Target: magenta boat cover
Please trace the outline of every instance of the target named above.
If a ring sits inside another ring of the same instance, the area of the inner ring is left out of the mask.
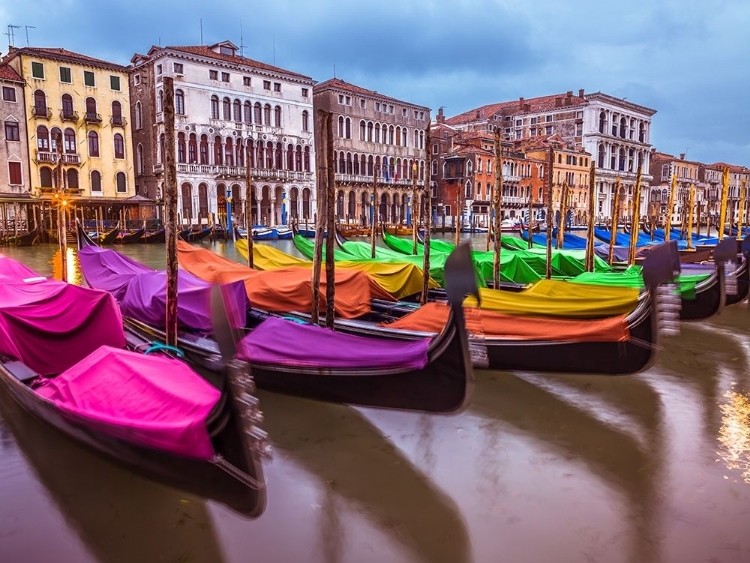
[[[148,356],[106,346],[102,346],[76,365],[36,389],[37,394],[54,403],[59,409],[80,419],[86,426],[123,441],[191,458],[211,459],[215,452],[207,429],[206,419],[220,398],[220,392],[180,361],[164,356]]]
[[[48,376],[58,374],[74,365],[102,345],[124,347],[125,341],[120,313],[117,304],[111,295],[105,292],[74,286],[57,280],[39,279],[27,281],[29,269],[9,258],[1,258],[0,263],[0,353],[21,361],[42,375]]]
[[[242,339],[238,346],[238,357],[250,363],[270,364],[303,367],[366,369],[370,368],[385,369],[423,369],[428,361],[427,351],[431,338],[412,341],[382,340],[344,334],[312,325],[305,325],[279,318],[268,318]]]
[[[83,274],[89,284],[93,287],[111,292],[119,302],[123,316],[141,321],[152,326],[163,329],[166,323],[166,271],[153,270],[115,251],[92,246],[82,248],[79,252],[79,258]],[[204,281],[183,270],[178,270],[178,325],[189,330],[207,334],[213,331],[210,313],[210,283]],[[244,314],[248,307],[246,292],[242,280],[226,285],[224,289],[225,299],[229,300],[228,311],[240,311]],[[245,326],[244,317],[240,320],[232,319],[234,325]]]

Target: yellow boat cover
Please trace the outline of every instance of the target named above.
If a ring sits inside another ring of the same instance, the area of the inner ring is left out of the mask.
[[[480,288],[481,308],[510,315],[523,315],[574,318],[599,318],[627,314],[636,308],[640,292],[639,288],[585,285],[556,280],[541,280],[519,292]],[[468,307],[476,307],[477,303],[475,297],[468,297],[463,304]]]
[[[395,299],[401,299],[421,292],[423,287],[423,279],[422,270],[412,263],[384,263],[373,261],[336,261],[336,269],[356,270],[366,273],[376,283]],[[253,246],[254,268],[260,270],[274,270],[282,268],[295,267],[312,268],[312,261],[295,257],[269,245],[255,243]],[[235,247],[246,261],[248,254],[247,240],[241,239],[235,242]],[[430,288],[439,287],[436,282],[430,278]]]

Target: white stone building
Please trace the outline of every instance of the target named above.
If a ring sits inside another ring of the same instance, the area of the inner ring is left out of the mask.
[[[209,46],[152,47],[146,55],[135,54],[129,68],[137,193],[160,201],[163,196],[164,168],[163,77],[174,77],[175,99],[175,132],[179,218],[183,225],[225,223],[229,205],[236,220],[244,216],[246,167],[249,161],[252,173],[252,224],[286,224],[293,218],[313,220],[316,212],[313,131],[313,80],[309,77],[240,56],[237,47],[229,41]]]

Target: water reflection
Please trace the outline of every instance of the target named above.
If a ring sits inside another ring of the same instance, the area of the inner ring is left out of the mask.
[[[279,455],[288,456],[319,477],[323,483],[322,515],[319,524],[324,561],[337,560],[341,552],[341,538],[353,534],[351,518],[342,521],[342,500],[355,512],[363,516],[375,527],[412,553],[410,560],[455,563],[472,561],[470,545],[465,523],[452,500],[438,488],[385,437],[355,409],[263,392],[258,392],[266,417],[264,424]],[[330,531],[347,528],[347,534]]]
[[[102,458],[46,425],[17,406],[4,391],[0,391],[0,404],[5,420],[0,426],[0,430],[9,427],[21,452],[66,523],[82,541],[95,561],[131,563],[138,561],[223,561],[223,556],[215,538],[211,519],[206,509],[205,501],[140,477]],[[21,537],[10,536],[3,542],[2,561],[27,561],[60,560],[53,547],[35,533],[36,526],[26,526]],[[16,503],[13,496],[3,495],[3,513],[8,514],[17,513],[16,520],[39,519],[51,506],[29,513],[29,496],[20,494]],[[81,561],[80,554],[62,560]],[[45,516],[41,525],[49,525],[49,517]],[[43,553],[51,548],[53,552],[46,558]]]
[[[745,394],[734,391],[727,391],[724,395],[726,402],[720,406],[722,417],[722,422],[718,435],[718,440],[722,447],[717,453],[729,469],[739,471],[742,478],[746,483],[750,483],[750,394]]]

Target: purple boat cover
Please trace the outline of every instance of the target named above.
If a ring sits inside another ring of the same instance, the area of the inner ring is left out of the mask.
[[[117,439],[187,457],[207,460],[213,457],[214,451],[207,428],[206,419],[220,397],[220,392],[180,361],[163,356],[148,356],[103,345],[76,365],[36,389],[36,393],[55,404],[59,409],[83,420],[86,426]]]
[[[238,357],[250,363],[265,364],[275,364],[300,367],[366,369],[370,368],[385,369],[423,369],[429,360],[427,352],[431,339],[427,338],[413,341],[383,340],[339,333],[328,329],[312,325],[304,325],[278,318],[268,318],[238,343]]]
[[[12,259],[2,258],[0,262],[0,353],[21,361],[42,375],[46,376],[59,374],[84,358],[102,345],[125,347],[125,340],[120,313],[117,304],[111,295],[105,292],[71,285],[60,281],[36,278],[39,275]],[[29,272],[36,275],[28,276]]]
[[[629,257],[629,248],[624,246],[614,246],[614,261],[619,262],[627,261]],[[596,245],[594,251],[596,255],[604,260],[608,260],[609,256],[609,244],[606,243]]]
[[[140,321],[152,326],[163,329],[166,324],[166,271],[153,270],[113,250],[90,246],[79,250],[79,258],[83,274],[90,286],[112,292],[119,301],[123,315]],[[210,310],[210,284],[183,270],[178,270],[178,295],[177,308],[178,326],[192,331],[207,334],[213,331]],[[232,313],[236,311],[244,315],[248,308],[247,296],[242,280],[225,285],[223,294],[228,301],[228,312]],[[245,316],[241,319],[232,318],[233,326],[245,326]]]

